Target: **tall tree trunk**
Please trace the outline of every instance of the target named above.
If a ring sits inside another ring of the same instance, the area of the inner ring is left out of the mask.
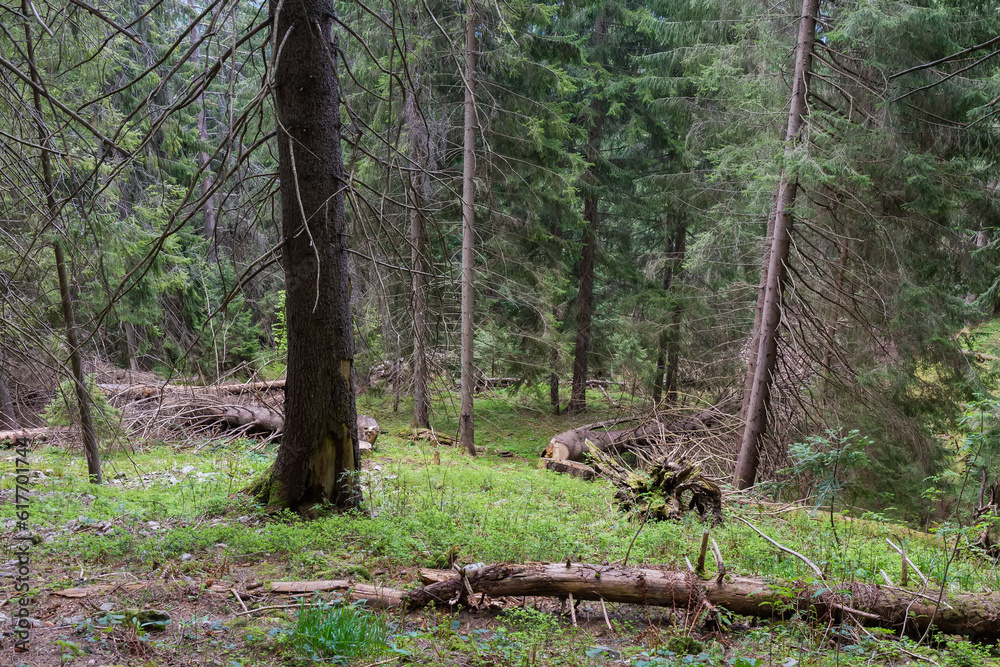
[[[425,122],[420,110],[420,72],[418,68],[412,75],[414,89],[407,98],[404,114],[409,133],[410,162],[409,169],[411,268],[411,280],[413,303],[413,371],[414,393],[413,421],[415,427],[430,428],[429,414],[427,350],[428,337],[426,309],[427,305],[427,289],[425,275],[427,271],[424,214],[428,192],[429,144]]]
[[[843,286],[849,252],[850,238],[845,236],[840,242],[838,263],[834,279],[833,293],[830,300],[834,306],[827,324],[825,335],[826,339],[822,363],[825,376],[824,380],[828,382],[831,372],[832,357],[834,352],[836,329],[839,314],[838,310],[841,303]]]
[[[670,321],[668,329],[662,332],[659,339],[653,394],[654,405],[659,404],[665,393],[668,402],[676,396],[676,365],[679,358],[679,328],[682,307],[675,301],[670,310]],[[679,221],[667,239],[667,259],[664,269],[662,288],[666,294],[672,291],[674,278],[679,274],[684,259],[686,244],[686,224]]]
[[[127,361],[129,368],[132,372],[138,372],[139,368],[138,361],[136,356],[137,344],[135,332],[135,326],[130,322],[124,321],[123,325],[125,333],[126,351]]]
[[[298,509],[327,501],[340,508],[358,507],[360,499],[357,477],[360,462],[353,377],[354,342],[349,298],[350,290],[340,119],[334,0],[302,0],[281,5],[274,19],[275,44],[284,44],[276,63],[275,98],[283,239],[282,260],[286,282],[287,360],[284,433],[272,473],[250,490],[268,504]]]
[[[75,322],[67,264],[61,239],[56,238],[53,243],[69,357],[80,416],[81,432],[88,469],[88,476],[91,483],[102,484],[102,477],[98,441],[92,418],[91,407],[91,397],[87,387]],[[46,193],[47,224],[54,224],[58,208],[55,200],[54,185],[50,154],[49,136],[45,126],[40,90],[44,85],[35,64],[34,45],[28,22],[24,25],[30,77],[34,84],[32,93],[40,146],[43,180]],[[22,10],[30,17],[30,10],[27,0],[22,0]]]
[[[584,194],[584,219],[585,223],[582,252],[579,273],[579,289],[576,301],[577,325],[575,344],[571,396],[567,411],[573,413],[586,411],[586,394],[588,370],[588,359],[592,321],[593,295],[597,233],[599,221],[599,198],[595,189],[599,182],[597,167],[604,120],[606,115],[603,99],[595,98],[590,107],[591,111],[586,156],[591,165],[588,169],[585,179],[591,189]],[[604,15],[600,14],[595,22],[595,40],[601,40],[606,33]]]
[[[561,409],[560,396],[560,366],[561,356],[558,337],[558,329],[565,313],[565,306],[557,303],[553,308],[553,320],[556,331],[555,339],[550,352],[550,365],[551,371],[549,381],[549,395],[551,407],[555,416],[560,416]],[[562,240],[562,226],[557,218],[553,226],[553,238],[560,244]],[[556,284],[560,282],[562,276],[557,262],[554,262],[553,273]]]
[[[19,423],[16,414],[8,383],[8,376],[2,348],[0,348],[0,428],[7,430],[11,430],[19,428]]]
[[[677,401],[678,387],[678,368],[680,352],[680,330],[683,313],[683,305],[676,295],[676,288],[674,288],[675,296],[675,301],[671,309],[671,322],[666,346],[667,356],[666,374],[663,383],[663,389],[667,402]],[[686,243],[687,227],[684,221],[678,223],[673,244],[672,270],[673,282],[681,275],[686,252]]]
[[[748,356],[744,390],[742,397],[740,412],[740,425],[739,430],[741,443],[745,431],[750,407],[750,402],[757,363],[757,351],[759,347],[761,326],[768,273],[768,261],[773,238],[776,204],[775,200],[768,218],[764,244],[762,250],[764,260],[761,268],[758,291],[758,297],[755,310],[755,317],[747,343]]]
[[[460,444],[475,456],[473,401],[473,393],[475,381],[473,361],[474,252],[475,144],[476,115],[474,94],[476,58],[476,27],[473,10],[470,5],[466,31],[465,74],[464,78],[465,90],[463,189],[462,211],[463,219],[461,318],[461,403]]]
[[[203,179],[201,185],[201,195],[204,200],[202,208],[203,216],[203,233],[209,245],[207,258],[210,263],[215,263],[217,259],[217,241],[216,218],[214,199],[214,195],[210,195],[212,184],[209,153],[202,149],[199,154],[199,165],[202,170]],[[199,143],[203,146],[208,140],[204,99],[204,95],[200,95],[198,103],[200,107],[197,118],[197,126]]]
[[[208,140],[206,118],[205,95],[200,93],[196,102],[198,110],[196,121],[196,126],[199,145],[199,167],[202,171],[201,195],[204,200],[202,207],[204,236],[209,244],[207,258],[209,262],[215,263],[217,259],[216,221],[214,201],[214,195],[209,195],[212,183],[210,168],[210,155],[204,148]],[[200,46],[192,53],[192,61],[197,69],[201,61]],[[191,32],[191,40],[196,43],[200,36],[200,30],[196,29]],[[196,8],[194,0],[190,0],[191,8]]]
[[[584,197],[584,216],[586,223],[584,230],[582,254],[579,272],[579,289],[576,302],[577,328],[575,342],[571,396],[567,411],[571,413],[578,413],[586,411],[586,394],[588,370],[588,358],[592,320],[593,293],[595,261],[596,230],[598,222],[598,199],[596,195],[589,194]]]
[[[772,385],[777,365],[777,349],[780,333],[782,292],[786,279],[793,218],[791,210],[795,201],[798,183],[796,179],[783,175],[778,184],[775,211],[773,237],[766,268],[766,276],[757,349],[750,396],[747,404],[746,419],[734,476],[734,485],[741,490],[755,484],[760,455],[760,446],[767,427]],[[799,27],[794,75],[786,136],[786,155],[791,153],[799,137],[807,111],[806,97],[815,37],[816,18],[820,0],[803,0]]]

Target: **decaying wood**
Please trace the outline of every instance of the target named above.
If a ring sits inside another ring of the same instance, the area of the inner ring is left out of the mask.
[[[42,427],[38,428],[22,429],[4,431],[0,431],[0,447],[12,447],[18,439],[29,443],[34,442],[42,442],[58,436],[71,433],[72,429],[68,427]]]
[[[416,429],[404,431],[403,436],[415,440],[427,440],[437,445],[450,446],[454,446],[454,439],[448,436],[429,428],[414,428]]]
[[[966,357],[970,357],[976,361],[1000,361],[1000,357],[990,354],[972,350],[967,350],[963,349],[962,352]]]
[[[650,416],[646,418],[635,418],[585,425],[553,436],[548,445],[541,453],[542,457],[557,460],[568,460],[584,462],[587,454],[594,449],[604,452],[615,453],[628,449],[647,447],[683,436],[688,437],[697,432],[704,432],[720,425],[728,416],[727,410],[735,403],[730,400],[692,414],[680,415],[668,421]],[[610,430],[606,427],[631,421],[638,422],[635,426]]]
[[[703,476],[700,467],[684,460],[674,461],[664,458],[647,463],[640,469],[634,469],[616,461],[609,455],[596,450],[591,455],[597,465],[599,473],[617,487],[615,498],[622,510],[656,520],[679,520],[686,510],[696,510],[703,520],[710,519],[714,525],[722,522],[722,494],[719,486]]]
[[[325,580],[317,581],[274,582],[269,586],[272,592],[282,594],[303,594],[315,592],[323,592],[344,590],[349,593],[348,597],[353,601],[363,601],[372,606],[383,608],[390,608],[397,607],[402,604],[405,594],[395,589],[354,582],[349,580]]]
[[[434,569],[428,568],[420,570],[420,580],[425,585],[436,583],[450,579],[458,574],[456,570],[452,569]]]
[[[175,430],[195,432],[201,429],[220,429],[231,433],[253,435],[269,435],[281,433],[284,426],[283,412],[285,380],[268,381],[202,386],[165,383],[129,384],[115,383],[101,383],[97,385],[111,403],[125,412],[132,423],[165,425]],[[379,433],[379,425],[372,416],[358,415],[357,424],[359,439],[371,449]]]
[[[365,442],[374,447],[378,436],[380,433],[380,428],[378,422],[372,417],[368,415],[358,414],[357,419],[358,440]]]
[[[539,459],[538,467],[578,477],[585,480],[592,480],[596,478],[597,474],[594,468],[579,462],[566,460],[543,459]]]
[[[690,572],[606,565],[561,562],[489,566],[466,572],[464,577],[448,571],[449,578],[428,577],[435,582],[409,593],[347,582],[292,582],[271,584],[275,592],[302,593],[314,590],[355,590],[371,603],[387,608],[405,604],[411,610],[431,604],[452,605],[467,597],[466,586],[476,595],[499,597],[544,596],[647,605],[694,610],[703,604],[723,607],[736,614],[766,618],[786,615],[794,611],[807,612],[816,619],[854,619],[858,624],[901,629],[904,619],[909,630],[923,633],[933,617],[933,626],[948,634],[974,635],[981,640],[1000,639],[1000,593],[976,594],[945,594],[939,608],[934,598],[901,589],[856,582],[827,583],[771,582],[751,577],[731,576],[707,582]]]

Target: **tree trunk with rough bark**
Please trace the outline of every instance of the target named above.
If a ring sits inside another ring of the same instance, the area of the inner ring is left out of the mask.
[[[465,98],[462,214],[463,220],[461,317],[461,398],[460,443],[471,455],[475,456],[473,398],[475,379],[473,356],[474,349],[473,320],[474,294],[474,250],[475,146],[476,112],[475,105],[476,27],[473,10],[470,6],[466,29],[465,72],[464,78]]]
[[[70,281],[61,239],[56,238],[53,243],[59,286],[61,303],[70,364],[77,398],[83,444],[88,467],[88,477],[91,483],[102,484],[102,477],[98,441],[91,413],[91,397],[87,387],[74,316]],[[24,26],[30,75],[33,83],[33,101],[41,152],[43,183],[46,193],[47,223],[54,226],[57,213],[57,207],[54,194],[55,188],[50,155],[49,136],[45,126],[43,108],[39,90],[42,84],[41,77],[36,67],[34,53],[34,43],[28,22]],[[22,7],[26,17],[31,15],[27,0],[23,0]]]
[[[205,96],[203,92],[198,97],[195,103],[197,107],[196,126],[199,144],[199,168],[202,173],[201,189],[203,221],[203,232],[208,244],[207,260],[214,264],[217,258],[216,221],[214,195],[210,194],[212,183],[210,168],[210,157],[204,146],[208,140],[206,114]],[[197,69],[201,63],[201,56],[200,47],[196,46],[192,55],[192,62]],[[192,42],[197,44],[201,31],[197,28],[191,31]],[[193,0],[189,4],[195,9]]]
[[[425,275],[429,264],[426,260],[426,238],[424,214],[429,185],[427,174],[429,167],[429,139],[426,123],[420,108],[420,71],[418,67],[412,75],[414,90],[407,96],[404,116],[408,127],[410,155],[409,171],[411,267],[411,283],[413,303],[412,333],[413,337],[414,427],[430,428],[429,411],[427,351],[428,339],[426,310],[427,306],[427,288]]]
[[[571,593],[574,599],[661,606],[692,610],[701,609],[705,604],[723,607],[736,614],[766,618],[787,615],[799,610],[811,612],[818,619],[853,619],[861,625],[910,630],[911,634],[923,632],[931,623],[943,633],[973,635],[982,640],[994,640],[1000,637],[1000,594],[943,594],[940,608],[936,603],[937,594],[919,596],[905,589],[852,582],[803,584],[798,582],[769,582],[755,577],[727,576],[720,580],[706,581],[689,572],[580,563],[562,562],[488,566],[430,584],[402,598],[410,609],[433,604],[440,605],[468,600],[469,590],[477,596],[484,594],[493,597],[549,596],[566,599]],[[388,598],[399,599],[395,591],[388,590]]]
[[[576,310],[577,328],[575,342],[571,396],[567,411],[571,413],[580,413],[585,411],[587,406],[586,396],[588,369],[588,359],[592,321],[593,294],[596,234],[598,211],[598,200],[596,195],[589,194],[584,197],[584,217],[587,225],[584,230],[582,254],[579,272],[579,289],[576,301]]]
[[[273,469],[248,490],[269,505],[301,509],[328,502],[341,509],[358,507],[360,499],[357,477],[360,462],[353,377],[354,344],[350,306],[350,289],[339,102],[335,10],[334,0],[305,0],[280,4],[274,20],[274,44],[283,44],[275,66],[275,98],[283,238],[282,259],[286,285],[286,314],[288,342],[284,433]]]
[[[660,335],[653,395],[653,404],[659,404],[664,395],[669,403],[677,397],[677,364],[679,360],[679,330],[683,308],[674,294],[675,302],[671,307],[669,329]],[[663,289],[665,293],[672,293],[674,281],[681,271],[686,249],[686,223],[679,222],[668,242],[668,259],[664,270]]]
[[[755,484],[762,440],[768,425],[768,412],[774,375],[777,368],[777,348],[780,335],[782,291],[785,285],[793,219],[792,210],[796,198],[798,183],[796,178],[783,175],[778,184],[772,244],[768,255],[757,351],[751,350],[751,356],[757,355],[752,377],[748,373],[749,398],[746,403],[745,422],[734,477],[734,485],[741,490]],[[806,98],[815,38],[816,17],[820,0],[803,0],[799,28],[794,75],[786,136],[786,155],[790,155],[799,139],[807,111]]]
[[[586,394],[592,317],[596,246],[599,220],[599,196],[591,189],[583,194],[584,209],[583,214],[585,225],[579,275],[579,289],[575,303],[577,319],[577,328],[575,342],[571,396],[566,412],[579,413],[586,410]],[[585,177],[585,182],[589,188],[596,188],[599,181],[596,164],[599,156],[602,133],[606,112],[603,100],[594,98],[590,106],[590,123],[585,151],[587,159],[591,164]],[[606,32],[605,20],[602,13],[595,21],[595,39],[601,40]]]

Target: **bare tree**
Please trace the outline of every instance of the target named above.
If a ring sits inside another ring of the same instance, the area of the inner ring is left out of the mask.
[[[777,367],[777,349],[780,333],[782,310],[782,293],[787,277],[787,267],[793,221],[792,208],[795,202],[798,186],[797,178],[786,173],[780,178],[777,190],[772,240],[765,264],[766,279],[762,280],[763,297],[760,310],[760,325],[756,350],[751,349],[751,357],[756,359],[752,369],[752,379],[748,376],[747,385],[750,389],[750,397],[746,402],[745,423],[734,475],[734,485],[741,489],[754,485],[760,456],[760,445],[768,424],[768,412],[773,381]],[[807,93],[815,41],[815,31],[819,0],[803,0],[800,19],[790,106],[786,134],[786,155],[793,151],[801,134],[807,112]]]
[[[11,429],[16,429],[19,425],[8,383],[8,375],[5,366],[5,359],[2,347],[0,347],[0,428]]]
[[[475,456],[473,402],[474,374],[473,357],[474,347],[473,324],[474,290],[474,252],[475,148],[476,115],[475,102],[476,26],[473,9],[470,5],[466,29],[465,70],[464,80],[465,92],[463,183],[462,211],[463,219],[461,321],[461,405],[460,444]]]
[[[414,403],[413,422],[416,427],[430,428],[427,353],[428,340],[427,319],[427,286],[425,276],[428,265],[426,258],[425,206],[429,187],[428,171],[429,165],[429,139],[425,121],[420,110],[420,73],[418,67],[412,75],[414,90],[407,96],[404,114],[409,133],[410,161],[409,193],[410,197],[410,224],[412,309]]]
[[[60,238],[56,238],[53,243],[59,286],[62,310],[70,363],[78,406],[82,435],[90,482],[97,484],[102,483],[101,465],[96,432],[92,418],[91,399],[86,381],[74,315],[70,281],[67,268],[67,262]],[[34,113],[37,127],[44,188],[46,201],[47,225],[55,225],[58,209],[55,199],[55,186],[50,155],[51,151],[49,136],[44,120],[41,92],[44,88],[41,76],[36,66],[35,47],[30,25],[26,20],[24,27],[26,51],[32,87]],[[26,17],[31,15],[28,0],[22,0],[22,10]]]

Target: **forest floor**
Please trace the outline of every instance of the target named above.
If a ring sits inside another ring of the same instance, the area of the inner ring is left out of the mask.
[[[383,429],[376,448],[364,460],[365,511],[327,515],[307,522],[290,513],[267,514],[239,491],[274,458],[274,446],[246,440],[191,443],[139,442],[106,453],[104,486],[88,485],[81,452],[75,447],[34,445],[28,456],[32,480],[29,525],[38,542],[31,547],[31,653],[13,653],[9,630],[2,637],[0,665],[220,665],[240,667],[313,663],[295,638],[296,617],[306,599],[269,593],[269,582],[346,578],[404,589],[417,588],[420,568],[484,563],[576,560],[597,563],[655,564],[681,569],[697,555],[705,525],[690,514],[681,522],[642,523],[617,511],[611,485],[604,481],[588,482],[537,468],[537,455],[553,434],[594,418],[554,418],[508,398],[477,401],[477,442],[488,451],[474,459],[458,449],[407,438],[408,412],[392,412],[390,400],[362,397],[360,409],[376,416]],[[754,620],[722,612],[713,615],[621,604],[613,604],[579,603],[575,627],[556,599],[506,599],[490,611],[474,613],[433,608],[410,614],[378,614],[389,630],[389,651],[348,661],[360,665],[585,665],[645,667],[665,665],[804,666],[823,665],[1000,665],[994,649],[940,634],[920,644],[891,632],[803,620]],[[994,562],[954,549],[955,537],[946,530],[923,534],[874,514],[854,517],[746,499],[725,504],[726,522],[711,529],[728,571],[786,581],[807,581],[815,577],[805,564],[780,552],[734,516],[740,516],[780,543],[807,556],[832,579],[882,583],[882,571],[899,583],[902,561],[885,540],[905,543],[907,554],[937,590],[947,569],[948,590],[1000,591],[1000,572]],[[9,545],[15,528],[14,450],[1,451],[0,516]],[[15,612],[16,558],[1,565],[3,621]],[[162,610],[171,617],[164,630],[136,628],[130,621],[139,610]],[[64,597],[64,590],[97,586],[86,597]],[[446,434],[455,424],[441,417],[439,426]]]

